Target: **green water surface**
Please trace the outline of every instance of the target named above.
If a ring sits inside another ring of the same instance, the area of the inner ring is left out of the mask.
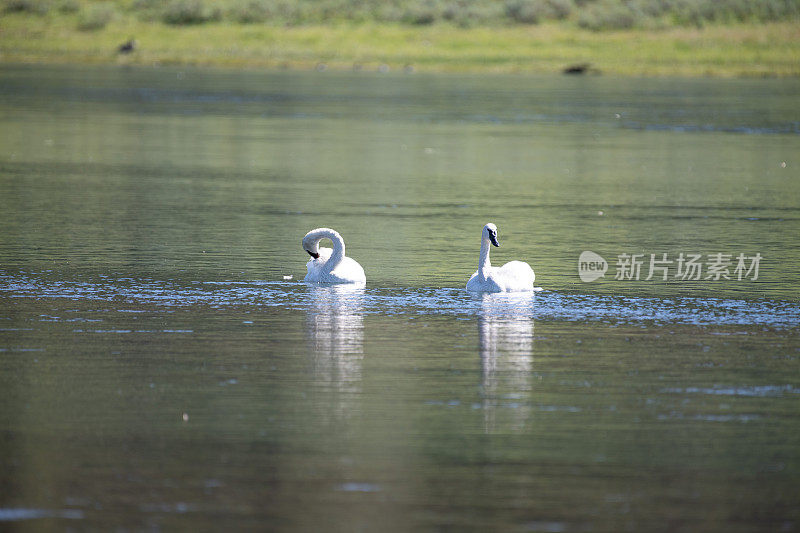
[[[534,531],[794,531],[800,528],[800,309],[797,287],[800,282],[800,117],[797,80],[630,79],[508,76],[502,77],[2,66],[0,70],[0,521],[14,530]],[[306,286],[301,236],[319,225],[336,228],[367,273],[367,288],[354,291]],[[462,289],[477,265],[480,229],[489,220],[499,225],[501,246],[491,252],[496,265],[516,258],[531,263],[543,292],[522,299],[469,296]],[[758,279],[698,279],[646,279],[651,254],[762,255]],[[607,276],[587,284],[578,277],[578,255],[589,249],[609,261]],[[641,279],[615,280],[619,254],[643,254]]]

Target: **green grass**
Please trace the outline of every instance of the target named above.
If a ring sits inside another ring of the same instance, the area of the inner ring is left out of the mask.
[[[173,25],[143,18],[130,11],[100,12],[95,24],[86,24],[86,10],[50,10],[46,13],[6,12],[0,20],[0,62],[168,64],[229,67],[313,69],[322,62],[330,69],[350,70],[356,65],[365,70],[377,69],[383,64],[396,71],[410,64],[417,71],[503,72],[557,72],[571,64],[589,62],[603,74],[662,76],[800,76],[800,24],[793,22],[757,23],[753,22],[689,27],[671,26],[659,29],[635,28],[600,32],[583,29],[572,21],[548,21],[535,25],[491,25],[464,27],[446,22],[421,25],[368,21],[364,22],[346,21],[324,24],[283,25],[271,23],[236,23],[225,19],[199,24]],[[116,53],[117,46],[134,36],[138,44],[136,52],[123,56]]]

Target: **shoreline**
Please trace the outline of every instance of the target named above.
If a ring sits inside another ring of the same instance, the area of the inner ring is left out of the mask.
[[[445,73],[528,74],[557,74],[574,65],[590,64],[589,74],[638,77],[661,77],[800,78],[800,26],[792,23],[750,24],[696,28],[675,27],[666,29],[593,32],[562,23],[546,23],[534,26],[460,28],[443,24],[420,27],[395,24],[355,23],[301,26],[243,25],[219,23],[177,27],[128,19],[119,20],[98,31],[80,31],[61,20],[6,15],[0,39],[0,64],[103,64],[110,65],[219,67],[223,68]],[[118,53],[119,46],[130,39],[136,39],[136,48],[128,54]]]

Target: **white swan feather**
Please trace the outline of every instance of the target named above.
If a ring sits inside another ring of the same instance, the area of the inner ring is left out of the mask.
[[[511,261],[500,267],[492,267],[489,256],[490,246],[500,247],[497,237],[497,228],[493,223],[489,223],[484,226],[482,233],[480,257],[478,270],[471,276],[467,283],[467,290],[475,292],[505,292],[534,291],[535,273],[528,263],[520,261]]]
[[[302,240],[302,248],[312,257],[307,263],[307,273],[304,279],[305,282],[327,283],[350,283],[363,284],[367,282],[363,268],[357,261],[345,255],[345,243],[340,234],[331,228],[317,228],[307,233]],[[330,239],[333,244],[333,249],[319,246],[319,242],[323,239]]]

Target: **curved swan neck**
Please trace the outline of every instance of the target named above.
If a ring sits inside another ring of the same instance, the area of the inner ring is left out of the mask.
[[[482,239],[479,262],[478,270],[481,276],[483,275],[485,270],[491,269],[490,254],[490,249],[491,243],[489,239],[484,237]]]
[[[318,228],[307,233],[303,240],[303,247],[310,252],[318,253],[319,247],[319,241],[326,238],[331,240],[333,244],[333,251],[330,257],[326,263],[326,269],[329,271],[339,264],[345,256],[345,244],[343,239],[337,231],[329,228]]]

